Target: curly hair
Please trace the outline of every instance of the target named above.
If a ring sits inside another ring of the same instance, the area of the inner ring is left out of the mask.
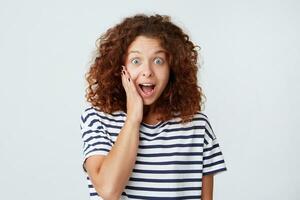
[[[203,102],[205,96],[202,91],[202,89],[197,83],[197,76],[198,66],[197,62],[198,56],[197,48],[201,48],[191,42],[188,35],[179,27],[171,22],[170,16],[157,14],[149,16],[142,14],[137,14],[130,17],[124,18],[122,22],[109,29],[96,40],[96,53],[89,69],[85,76],[88,83],[85,97],[94,107],[107,113],[112,113],[119,110],[126,111],[126,94],[121,81],[121,66],[124,65],[126,52],[130,44],[134,41],[137,36],[143,36],[158,39],[162,47],[167,51],[170,70],[169,82],[161,95],[154,104],[154,111],[162,114],[160,120],[165,121],[177,116],[181,117],[183,123],[191,121],[194,114],[202,110]]]

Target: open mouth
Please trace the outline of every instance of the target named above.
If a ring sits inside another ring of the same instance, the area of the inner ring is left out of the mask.
[[[154,84],[139,84],[139,86],[144,94],[147,96],[151,95],[153,93],[155,86]]]

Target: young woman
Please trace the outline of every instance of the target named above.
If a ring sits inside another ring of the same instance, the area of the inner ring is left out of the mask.
[[[194,45],[180,27],[171,22],[169,16],[154,15],[150,16],[139,14],[134,16],[128,17],[101,36],[98,41],[96,57],[86,75],[88,85],[86,98],[91,105],[82,112],[81,119],[81,129],[84,155],[83,168],[86,174],[91,199],[115,200],[120,199],[192,199],[213,200],[213,175],[226,170],[224,159],[218,142],[207,117],[202,111],[203,100],[204,96],[201,89],[197,84],[197,64],[198,54]]]

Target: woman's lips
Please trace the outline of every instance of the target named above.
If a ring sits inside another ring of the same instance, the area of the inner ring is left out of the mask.
[[[155,85],[152,90],[145,92],[142,90],[140,86],[138,86],[138,88],[140,92],[140,94],[144,97],[149,97],[153,95],[155,91],[155,87],[156,89]]]

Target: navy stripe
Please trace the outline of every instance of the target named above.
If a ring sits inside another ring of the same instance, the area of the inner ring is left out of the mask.
[[[174,188],[160,188],[150,187],[152,188],[146,187],[141,187],[131,186],[127,186],[124,188],[134,190],[151,191],[165,192],[166,191],[171,192],[178,191],[182,191],[197,190],[201,190],[201,187],[190,187]]]
[[[88,143],[90,141],[94,139],[94,140],[98,140],[101,139],[101,138],[111,142],[112,143],[114,143],[112,140],[105,135],[106,136],[99,135],[97,136],[90,136],[88,139],[84,140],[84,143]]]
[[[90,193],[90,196],[98,196],[98,195],[95,191],[94,193]]]
[[[113,118],[116,117],[125,117],[125,115],[120,113],[121,114],[109,114],[112,115],[112,118],[109,118],[103,115],[103,114],[100,110],[100,112],[96,110],[92,108],[90,108],[86,110],[85,111],[86,114],[88,112],[86,111],[93,110],[96,112],[88,113],[84,118],[82,115],[81,119],[83,123],[85,123],[89,117],[93,116],[94,115],[102,119],[106,119],[110,121],[118,122],[122,122],[123,121],[124,123],[124,120],[117,120]],[[102,114],[100,116],[99,112],[100,113]]]
[[[205,145],[208,145],[208,142],[205,137],[204,140]]]
[[[217,156],[223,155],[222,154],[222,152],[218,152],[216,153],[215,153],[209,156],[203,157],[203,160],[205,160],[213,158]]]
[[[202,173],[202,170],[145,170],[137,169],[133,169],[133,172],[138,173],[143,173],[158,174],[166,174],[181,173]]]
[[[182,165],[186,165],[199,164],[203,164],[203,162],[201,161],[175,161],[159,162],[152,162],[138,161],[137,159],[136,164],[152,165],[169,165],[173,164]]]
[[[170,183],[187,182],[202,182],[202,178],[197,178],[181,179],[156,179],[140,178],[136,178],[130,177],[129,181],[142,182],[149,182],[166,183]]]
[[[179,144],[163,145],[139,145],[139,148],[142,149],[147,149],[162,148],[166,148],[181,147],[202,147],[203,145],[203,143],[191,143],[189,144]]]
[[[205,128],[205,133],[208,135],[211,140],[214,140],[215,138],[213,135],[213,133],[210,133],[208,129]]]
[[[192,130],[204,129],[204,126],[190,126],[192,127],[177,128],[173,128],[163,129],[160,131],[156,131],[153,133],[148,133],[141,130],[140,129],[140,133],[144,134],[145,135],[153,137],[159,135],[164,132],[168,133],[169,132],[174,132],[183,131],[181,132]]]
[[[100,123],[101,124],[101,121],[98,119],[94,119],[90,121],[88,125],[90,127],[94,126],[95,123]],[[101,127],[102,127],[103,126],[101,126]]]
[[[156,137],[155,140],[166,140],[185,139],[198,138],[202,138],[204,137],[203,133],[202,135],[198,134],[200,135],[188,135],[174,136],[166,137],[160,136],[162,137]],[[150,141],[154,139],[149,139],[144,137],[140,137],[140,141]]]
[[[185,196],[169,197],[156,197],[150,196],[152,197],[147,196],[133,195],[127,194],[127,197],[134,199],[141,199],[154,200],[152,199],[159,200],[177,200],[192,199],[199,199],[197,200],[201,199],[201,195],[191,196]]]
[[[201,156],[204,154],[201,152],[174,152],[172,153],[155,153],[149,154],[139,153],[136,155],[143,157],[157,157],[172,156]]]
[[[226,171],[228,169],[225,167],[220,169],[219,169],[207,172],[203,172],[203,176],[206,175],[212,174],[223,171]]]
[[[204,148],[204,152],[210,151],[215,148],[218,148],[219,146],[219,144],[214,144],[212,147]]]
[[[107,142],[95,142],[97,143],[89,144],[88,145],[84,150],[84,152],[87,151],[88,148],[92,146],[101,145],[101,144],[110,146],[111,148],[111,144],[110,144]]]
[[[206,168],[214,166],[220,164],[224,163],[224,160],[220,160],[220,161],[215,162],[204,165],[203,168]]]
[[[86,137],[84,136],[91,133],[101,133],[105,134],[103,130],[103,127],[99,127],[95,130],[88,130],[82,133],[82,138]]]
[[[101,148],[97,148],[93,149],[90,151],[84,154],[87,155],[92,152],[97,151],[103,151],[107,152],[111,151],[108,149]]]

